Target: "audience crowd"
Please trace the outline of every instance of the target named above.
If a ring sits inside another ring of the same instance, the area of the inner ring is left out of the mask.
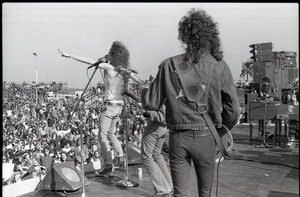
[[[102,98],[104,90],[101,84],[88,90],[86,94],[81,99],[80,95],[58,96],[62,86],[58,89],[54,89],[43,84],[17,84],[13,83],[7,84],[3,81],[3,148],[2,179],[3,185],[10,184],[44,174],[54,165],[70,161],[73,161],[78,168],[83,157],[84,164],[97,161],[101,162],[101,148],[98,142],[99,117],[104,109]],[[127,98],[126,114],[122,114],[116,127],[116,133],[123,146],[125,141],[124,122],[127,118],[128,128],[128,141],[139,148],[143,129],[146,125],[146,121],[142,114],[142,109],[138,106],[137,102],[129,97],[124,97]],[[136,84],[130,87],[131,94],[138,94],[138,89]],[[55,98],[48,96],[50,91],[55,91]],[[83,141],[82,151],[81,152],[81,138]],[[78,102],[78,107],[75,112],[74,109]],[[82,138],[79,136],[82,132]]]
[[[3,146],[2,179],[3,185],[11,184],[20,181],[46,174],[49,169],[54,165],[66,162],[71,161],[80,169],[81,160],[84,159],[84,164],[92,162],[102,161],[101,148],[98,142],[99,116],[104,109],[102,97],[103,97],[104,87],[100,82],[96,87],[90,88],[83,97],[74,94],[61,94],[63,86],[54,82],[48,86],[42,83],[36,84],[34,82],[31,84],[24,83],[20,84],[13,83],[7,84],[4,81],[2,85],[3,100],[2,104],[3,116],[3,139]],[[129,89],[129,94],[125,94],[127,99],[126,113],[120,117],[116,127],[116,134],[124,147],[125,139],[124,124],[127,119],[128,126],[128,143],[140,149],[141,138],[144,128],[147,123],[143,114],[143,110],[139,105],[135,95],[139,95],[139,85],[133,82]],[[292,99],[299,102],[299,81],[292,96],[296,95],[297,99]],[[81,138],[83,141],[83,151],[81,151]],[[296,135],[300,126],[296,122],[297,128]],[[49,96],[50,92],[54,93],[54,97]],[[167,153],[167,145],[163,151]],[[75,112],[75,107],[78,102],[78,106]],[[82,132],[82,138],[79,136]]]

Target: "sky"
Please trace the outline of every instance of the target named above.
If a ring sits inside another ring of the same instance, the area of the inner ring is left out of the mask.
[[[150,75],[155,77],[160,63],[166,58],[183,53],[184,49],[178,39],[178,21],[192,8],[200,8],[205,10],[218,24],[224,57],[231,70],[235,80],[239,80],[241,71],[242,63],[250,59],[251,55],[249,45],[268,42],[273,42],[273,51],[292,51],[297,52],[297,65],[299,61],[299,5],[295,3],[2,3],[2,69],[3,81],[9,82],[38,81],[67,81],[70,88],[84,88],[93,74],[94,69],[87,70],[88,65],[69,59],[61,57],[57,50],[58,48],[70,54],[90,58],[95,60],[107,54],[114,41],[122,41],[130,51],[130,67],[138,72],[138,76],[142,79],[148,79]],[[102,75],[97,70],[90,85],[94,85],[102,81]]]

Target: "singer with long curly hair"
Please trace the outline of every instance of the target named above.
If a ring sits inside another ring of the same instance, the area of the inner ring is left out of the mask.
[[[118,168],[124,165],[124,153],[120,142],[114,133],[116,128],[117,121],[122,112],[123,107],[123,103],[122,96],[124,88],[124,79],[123,75],[119,73],[116,69],[117,67],[121,67],[125,69],[129,68],[129,61],[130,53],[126,46],[122,43],[118,41],[114,41],[109,51],[107,56],[96,61],[86,57],[80,57],[73,55],[68,54],[59,49],[58,51],[63,57],[70,58],[91,65],[97,64],[99,68],[104,70],[104,83],[105,87],[104,98],[104,111],[101,113],[99,131],[98,136],[101,147],[102,154],[104,158],[105,167],[98,173],[102,175],[112,172],[114,168]],[[117,161],[113,162],[110,147],[110,142],[117,153]]]

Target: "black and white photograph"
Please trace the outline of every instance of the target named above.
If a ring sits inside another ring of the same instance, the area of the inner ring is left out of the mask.
[[[2,2],[2,134],[3,154],[2,171],[2,197],[195,197],[299,197],[299,4],[295,2],[239,2],[202,2],[63,2]]]

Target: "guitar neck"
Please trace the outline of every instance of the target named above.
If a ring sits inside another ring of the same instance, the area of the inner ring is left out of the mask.
[[[132,72],[130,77],[134,80],[134,81],[140,85],[144,85],[145,83],[145,81],[144,81],[137,76],[137,75],[133,73]]]
[[[127,92],[126,92],[123,94],[133,99],[139,103],[141,103],[141,99],[137,96],[131,93]]]

